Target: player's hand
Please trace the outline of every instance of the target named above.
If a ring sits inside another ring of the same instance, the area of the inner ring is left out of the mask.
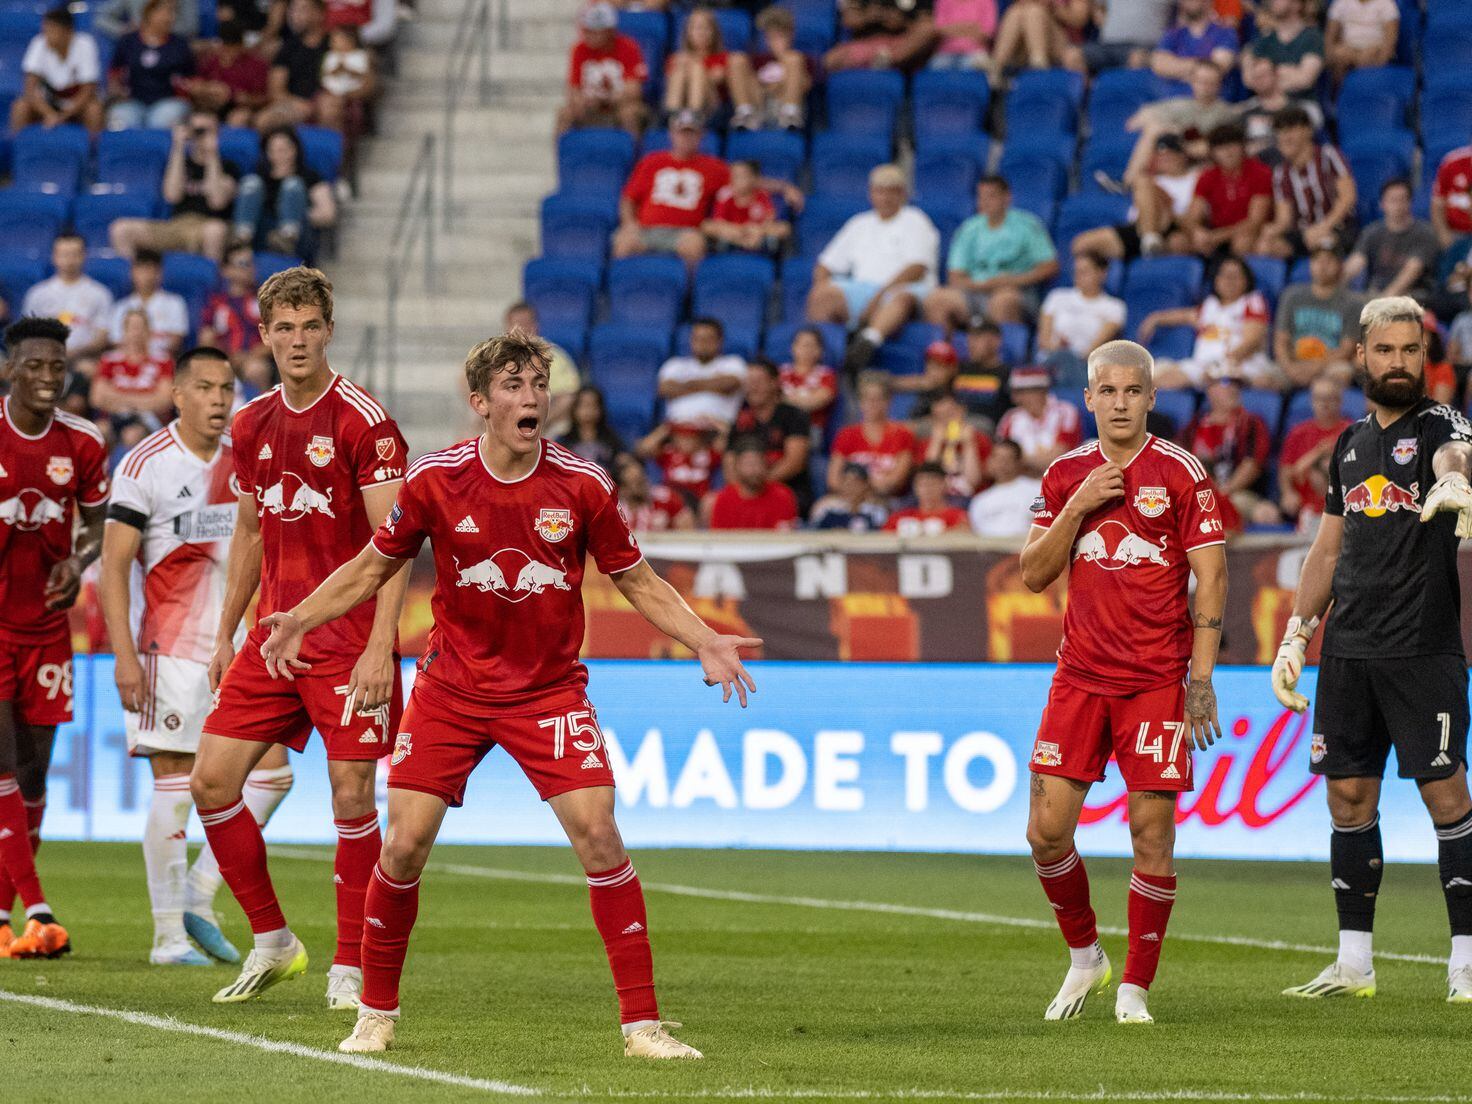
[[[260,619],[260,624],[269,627],[269,635],[260,648],[261,655],[270,677],[294,681],[294,671],[310,670],[311,665],[297,659],[305,633],[301,621],[292,613],[281,611]]]
[[[1199,750],[1207,750],[1221,735],[1217,699],[1210,679],[1191,679],[1188,683],[1186,697],[1186,716],[1193,746]]]
[[[351,674],[347,691],[350,707],[362,711],[376,710],[388,704],[393,693],[395,659],[391,649],[379,649],[370,645],[361,655]]]
[[[1123,470],[1117,463],[1107,462],[1091,471],[1073,494],[1068,504],[1082,515],[1087,515],[1110,501],[1125,496]]]
[[[739,653],[740,648],[760,648],[764,642],[759,638],[747,638],[730,635],[717,635],[696,651],[702,667],[706,686],[721,685],[723,692],[723,703],[729,702],[734,689],[742,708],[747,706],[747,694],[756,692],[756,684],[742,664]]]
[[[1430,521],[1436,514],[1443,512],[1454,512],[1457,516],[1455,532],[1459,539],[1472,538],[1472,486],[1460,472],[1449,472],[1438,480],[1427,495],[1420,517],[1422,522]]]
[[[217,692],[224,675],[233,660],[235,653],[235,649],[232,640],[217,641],[214,652],[211,657],[207,672],[210,689],[212,693]]]
[[[82,568],[75,557],[69,557],[53,566],[44,591],[45,609],[53,611],[69,609],[75,602],[79,592],[82,578]]]
[[[138,713],[143,712],[147,701],[146,681],[143,669],[136,656],[126,656],[119,654],[115,660],[114,678],[123,708],[129,712]]]
[[[1316,618],[1305,624],[1297,616],[1289,619],[1285,637],[1280,646],[1272,668],[1271,683],[1274,694],[1282,705],[1296,713],[1303,713],[1309,703],[1307,698],[1295,690],[1305,664],[1307,649],[1318,623]]]

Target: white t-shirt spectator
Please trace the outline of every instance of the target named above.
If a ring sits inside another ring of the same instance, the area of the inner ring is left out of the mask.
[[[711,391],[697,392],[666,400],[666,421],[673,423],[698,423],[707,418],[728,424],[735,420],[743,399],[742,391],[738,389],[729,394],[722,394]],[[742,380],[747,369],[743,358],[732,355],[720,355],[705,364],[690,356],[670,358],[661,368],[658,377],[661,382],[671,380],[684,383],[730,377]]]
[[[1337,21],[1342,25],[1344,45],[1354,49],[1362,49],[1379,45],[1382,40],[1384,24],[1400,21],[1400,12],[1396,0],[1333,0],[1326,17],[1331,21]]]
[[[1061,447],[1075,447],[1082,442],[1082,424],[1078,408],[1050,394],[1042,416],[1036,418],[1021,407],[1014,407],[1004,414],[998,426],[997,437],[1014,441],[1021,447],[1025,456],[1030,456],[1046,449]]]
[[[1075,287],[1058,287],[1049,292],[1041,305],[1041,314],[1051,318],[1054,334],[1061,339],[1068,350],[1081,356],[1087,356],[1098,343],[1100,334],[1108,327],[1123,327],[1126,315],[1126,307],[1123,301],[1102,292],[1092,298],[1086,297]]]
[[[73,32],[66,57],[61,57],[49,46],[43,35],[38,34],[30,41],[22,60],[22,73],[37,76],[53,93],[69,95],[78,86],[100,82],[100,61],[96,41],[87,33]]]
[[[151,335],[150,352],[157,357],[171,357],[173,352],[169,343],[170,337],[187,335],[190,329],[185,301],[180,295],[162,289],[152,294],[146,305],[136,292],[116,304],[112,317],[111,338],[114,343],[121,343],[123,336],[123,320],[130,311],[143,309],[148,317]]]
[[[1208,296],[1198,309],[1193,359],[1208,364],[1224,362],[1228,351],[1242,344],[1246,324],[1251,321],[1267,323],[1271,317],[1265,298],[1258,292],[1253,290],[1230,304],[1224,304],[1213,294]],[[1254,363],[1262,359],[1260,355],[1252,359]]]
[[[904,206],[892,219],[884,220],[872,210],[855,215],[847,221],[818,257],[818,263],[836,276],[845,276],[861,283],[884,285],[905,267],[916,264],[923,265],[926,271],[920,282],[933,286],[940,241],[938,231],[927,215],[914,206]]]
[[[59,319],[71,329],[66,348],[72,352],[94,343],[98,337],[108,333],[113,309],[113,297],[104,285],[84,275],[69,284],[56,275],[31,287],[24,298],[20,313],[25,316],[52,317]]]
[[[1041,492],[1041,481],[1033,477],[1019,476],[1005,483],[996,484],[973,497],[968,510],[972,529],[977,535],[987,537],[1011,537],[1025,535],[1031,527],[1033,516],[1031,510],[1034,501]]]

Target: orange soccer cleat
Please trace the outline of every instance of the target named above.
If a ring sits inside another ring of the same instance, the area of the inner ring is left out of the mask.
[[[54,922],[48,924],[33,918],[28,920],[21,936],[12,941],[7,950],[8,957],[15,959],[28,958],[57,958],[71,951],[68,933],[61,925]]]
[[[14,940],[14,932],[9,922],[0,923],[0,958],[9,957],[9,948]]]

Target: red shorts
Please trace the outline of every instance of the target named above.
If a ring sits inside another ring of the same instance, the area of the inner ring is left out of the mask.
[[[42,643],[0,640],[0,700],[12,703],[16,723],[41,727],[54,726],[70,722],[73,716],[73,654],[69,633]]]
[[[318,675],[313,672],[297,673],[294,681],[269,676],[258,648],[249,643],[236,654],[216,693],[214,707],[204,721],[202,731],[225,737],[280,744],[302,752],[314,727],[322,736],[328,760],[376,760],[388,753],[402,713],[401,669],[395,656],[393,699],[387,707],[374,710],[350,707],[346,695],[349,674]]]
[[[1180,682],[1124,697],[1105,696],[1078,688],[1055,675],[1029,765],[1033,773],[1059,776],[1089,783],[1102,781],[1112,752],[1129,791],[1190,791],[1194,788],[1188,726],[1185,721],[1185,687]]]
[[[593,705],[584,698],[580,703],[541,715],[509,717],[468,716],[463,704],[454,704],[430,688],[422,678],[416,682],[402,720],[390,764],[388,787],[428,792],[455,807],[462,806],[468,777],[488,752],[499,744],[513,758],[544,801],[563,793],[585,788],[614,786],[614,779]]]

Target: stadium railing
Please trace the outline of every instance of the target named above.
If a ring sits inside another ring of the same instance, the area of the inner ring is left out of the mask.
[[[434,292],[437,282],[435,263],[436,202],[437,140],[433,132],[426,132],[421,139],[418,153],[404,190],[387,251],[387,292],[386,296],[384,358],[386,369],[384,377],[379,383],[379,393],[391,407],[395,404],[398,361],[398,304],[406,281],[413,268],[416,251],[421,255],[422,279],[425,292]],[[443,180],[439,200],[443,204]]]
[[[442,140],[443,173],[442,186],[443,227],[448,233],[456,216],[454,183],[455,119],[462,97],[468,89],[474,88],[477,106],[486,106],[490,94],[491,0],[466,0],[460,15],[450,56],[446,59]],[[470,79],[473,64],[477,73],[473,85]]]

